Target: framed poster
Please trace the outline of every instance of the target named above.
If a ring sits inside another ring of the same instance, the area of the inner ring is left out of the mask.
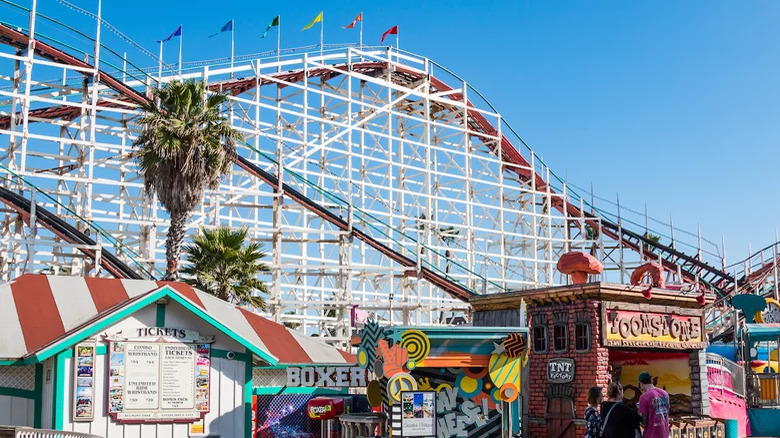
[[[74,372],[73,377],[74,387],[72,404],[73,408],[73,422],[94,420],[94,398],[95,392],[94,388],[96,344],[94,342],[78,344],[75,348],[74,353]]]
[[[120,422],[151,422],[191,422],[199,420],[209,411],[210,373],[210,343],[202,342],[203,338],[196,334],[195,336],[173,338],[165,336],[148,339],[141,338],[109,339],[108,413]]]
[[[401,437],[436,437],[436,395],[435,391],[401,391],[401,429],[400,433]]]

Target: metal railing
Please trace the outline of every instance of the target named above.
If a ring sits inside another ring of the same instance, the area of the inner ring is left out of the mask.
[[[43,429],[37,429],[19,426],[0,426],[0,438],[103,438],[99,436],[91,434],[66,431]]]
[[[748,376],[749,390],[749,405],[756,407],[780,407],[780,374],[776,373],[756,373],[750,372]]]
[[[716,354],[707,353],[706,358],[708,383],[710,391],[714,390],[744,398],[745,396],[745,385],[744,368],[737,364]]]

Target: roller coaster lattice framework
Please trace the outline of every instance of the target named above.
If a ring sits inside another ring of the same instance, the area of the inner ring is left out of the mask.
[[[247,227],[253,240],[264,243],[270,255],[270,318],[342,345],[350,338],[350,308],[374,312],[381,321],[423,325],[451,324],[468,314],[467,296],[568,282],[554,267],[561,253],[576,250],[592,253],[606,264],[602,280],[621,281],[639,264],[656,260],[667,268],[669,280],[696,283],[719,295],[733,290],[734,278],[702,260],[701,246],[693,257],[624,227],[620,217],[597,209],[555,176],[480,94],[461,79],[426,58],[387,47],[352,47],[243,60],[230,64],[215,62],[157,78],[110,57],[117,54],[101,44],[98,30],[92,52],[80,58],[71,47],[35,33],[35,1],[27,28],[0,25],[0,170],[4,210],[0,210],[1,272],[6,280],[28,272],[148,278],[161,276],[168,215],[154,199],[147,198],[132,155],[139,106],[158,84],[182,77],[205,80],[210,91],[230,93],[224,112],[245,137],[231,175],[207,195],[189,223],[190,234],[200,227]]]

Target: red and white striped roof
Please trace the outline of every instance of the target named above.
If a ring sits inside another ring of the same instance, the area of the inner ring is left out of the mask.
[[[233,305],[183,283],[145,280],[135,280],[26,274],[0,287],[0,359],[20,359],[33,355],[40,350],[99,317],[104,317],[123,308],[122,303],[133,302],[166,286],[170,287],[176,294],[203,310],[211,317],[278,362],[278,365],[293,364],[356,364],[355,356],[294,331],[254,313]]]

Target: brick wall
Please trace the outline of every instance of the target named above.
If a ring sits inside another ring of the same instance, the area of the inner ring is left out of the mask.
[[[530,437],[547,438],[547,429],[544,421],[547,404],[546,394],[549,384],[547,380],[547,363],[549,359],[560,358],[570,358],[575,360],[575,378],[571,383],[561,384],[573,388],[574,399],[575,419],[582,419],[587,405],[587,393],[590,387],[597,386],[604,388],[604,394],[610,381],[608,349],[601,347],[600,316],[599,302],[594,300],[581,300],[568,304],[539,306],[529,305],[528,310],[531,336],[530,341],[531,350],[529,358],[529,389],[528,416],[530,417],[529,432]],[[553,326],[553,313],[566,311],[568,315],[569,339],[568,351],[554,351]],[[585,352],[575,352],[574,327],[577,312],[586,312],[591,331],[590,351]],[[535,353],[533,347],[534,315],[543,314],[547,315],[548,349],[547,353]],[[577,436],[584,436],[584,425],[576,424]]]
[[[691,368],[690,375],[692,385],[691,390],[692,402],[691,404],[694,415],[698,415],[709,416],[710,412],[709,390],[707,377],[706,354],[706,350],[698,350],[690,353],[689,364]]]

